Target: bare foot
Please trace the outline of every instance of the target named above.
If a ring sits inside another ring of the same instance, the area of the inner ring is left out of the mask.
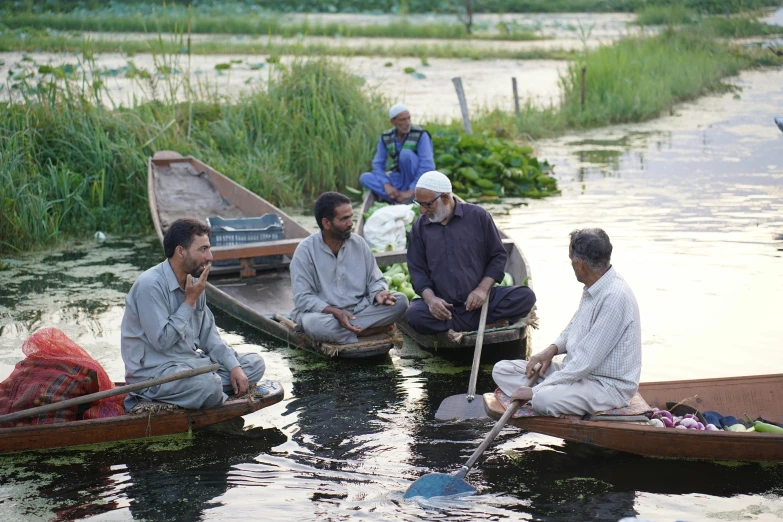
[[[397,326],[393,323],[386,326],[377,326],[373,328],[368,328],[355,335],[358,337],[368,337],[372,335],[376,335],[384,333],[392,333]]]

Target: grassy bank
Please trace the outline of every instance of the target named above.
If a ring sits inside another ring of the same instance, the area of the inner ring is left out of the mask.
[[[569,12],[627,12],[639,10],[647,5],[659,5],[666,6],[682,2],[689,8],[704,12],[719,14],[770,6],[780,5],[777,0],[482,0],[472,2],[476,13],[546,13]],[[250,13],[269,11],[296,13],[310,12],[373,13],[452,13],[458,11],[463,4],[462,0],[254,0],[237,1],[204,0],[193,2],[200,10],[207,11],[215,9],[241,9]],[[43,2],[36,0],[0,0],[0,7],[15,11],[25,12],[70,11],[76,8],[91,10],[106,9],[107,3],[103,0],[50,0]],[[119,9],[141,9],[162,4],[161,0],[115,0],[107,5]]]
[[[502,136],[543,138],[561,134],[569,130],[648,120],[670,111],[675,104],[727,88],[722,79],[736,74],[743,68],[781,63],[779,58],[764,50],[742,52],[693,30],[669,30],[652,38],[628,38],[613,46],[603,47],[589,52],[581,59],[572,63],[561,80],[562,102],[561,107],[541,108],[529,103],[522,107],[519,115],[498,111],[487,112],[475,121],[474,128],[490,130]],[[586,71],[584,108],[581,102],[582,66]]]
[[[539,40],[547,38],[514,25],[504,25],[501,32],[490,31],[495,28],[479,26],[471,35],[461,23],[444,22],[412,23],[403,18],[383,24],[310,23],[306,20],[298,22],[283,21],[277,16],[270,14],[250,16],[246,14],[227,15],[223,14],[198,14],[182,8],[169,8],[147,13],[141,11],[121,13],[98,11],[79,11],[67,13],[8,13],[0,17],[0,23],[11,29],[27,28],[32,29],[50,29],[62,31],[99,32],[176,33],[188,30],[195,34],[233,34],[253,36],[275,35],[289,38],[303,36],[391,38],[466,39],[510,40],[515,41]]]
[[[130,109],[106,109],[99,84],[85,77],[65,82],[42,82],[19,89],[16,100],[0,112],[0,184],[4,189],[0,205],[0,253],[32,248],[55,241],[64,234],[84,235],[100,229],[109,232],[137,232],[151,228],[146,196],[146,158],[157,150],[170,149],[194,155],[277,204],[294,205],[323,191],[357,184],[357,174],[369,163],[378,134],[388,123],[382,115],[387,104],[378,97],[363,92],[357,79],[337,65],[318,60],[295,64],[271,80],[268,92],[253,92],[232,103],[210,93],[200,94],[200,86],[181,85],[186,79],[170,77],[164,80],[150,78],[162,96]],[[172,103],[167,94],[184,87],[191,92],[191,103]]]
[[[210,40],[192,42],[189,48],[184,37],[177,36],[170,38],[156,38],[129,40],[125,39],[91,39],[87,45],[93,53],[117,52],[128,55],[153,52],[169,54],[185,54],[202,55],[225,54],[260,55],[338,56],[346,57],[361,56],[443,58],[454,58],[478,60],[489,59],[571,59],[576,56],[576,52],[557,49],[539,49],[521,50],[502,48],[486,48],[457,44],[391,44],[387,45],[345,46],[303,42],[286,43],[265,38],[239,41],[227,40]],[[81,52],[86,45],[84,37],[50,33],[46,31],[16,31],[0,31],[0,52]]]

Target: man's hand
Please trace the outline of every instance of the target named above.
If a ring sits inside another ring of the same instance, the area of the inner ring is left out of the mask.
[[[439,320],[447,320],[451,319],[452,315],[449,308],[453,308],[453,305],[440,298],[433,295],[433,296],[425,300],[430,312],[433,317]]]
[[[354,333],[358,333],[362,330],[359,326],[353,325],[350,321],[357,318],[352,314],[346,310],[339,309],[335,309],[329,312],[336,318],[342,327]]]
[[[196,303],[204,290],[206,285],[209,272],[211,268],[211,262],[204,270],[199,278],[196,279],[188,273],[186,276],[185,297],[185,301],[191,308],[195,307]]]
[[[530,379],[537,370],[538,374],[543,377],[546,371],[550,365],[553,358],[558,353],[558,349],[556,345],[553,344],[544,350],[532,356],[528,361],[526,368],[526,376]],[[540,368],[536,369],[536,365],[540,364]]]
[[[248,391],[249,385],[248,379],[241,366],[237,366],[230,371],[229,379],[235,395],[242,395]]]
[[[465,306],[466,311],[470,311],[481,308],[485,301],[488,297],[489,292],[487,291],[480,285],[470,293],[466,301]]]
[[[383,187],[386,193],[390,200],[395,201],[397,201],[398,195],[399,197],[399,192],[393,185],[389,183],[385,183]]]
[[[396,299],[389,290],[382,290],[375,294],[375,300],[378,304],[390,306],[396,304]]]
[[[514,400],[519,400],[524,403],[531,400],[533,396],[532,388],[524,386],[522,386],[515,390],[510,397]]]
[[[403,191],[398,191],[396,199],[399,203],[404,203],[409,200],[413,198],[415,194],[413,190],[408,189]]]

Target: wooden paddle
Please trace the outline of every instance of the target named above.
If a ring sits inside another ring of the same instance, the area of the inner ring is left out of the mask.
[[[516,400],[511,402],[507,409],[466,463],[455,474],[433,473],[422,476],[413,483],[404,494],[404,498],[410,498],[420,496],[424,498],[429,498],[437,496],[446,496],[467,493],[475,493],[476,489],[464,480],[468,472],[503,428],[506,423],[522,404],[522,401]],[[526,387],[532,387],[539,377],[538,371],[526,383]]]
[[[467,395],[458,394],[448,397],[442,401],[435,415],[436,420],[468,419],[483,418],[488,416],[484,410],[483,397],[475,401],[475,394],[477,377],[479,368],[487,317],[489,300],[489,294],[483,304],[481,310],[480,320],[474,352],[472,367]]]
[[[0,424],[11,422],[16,420],[73,406],[90,403],[98,400],[151,387],[157,385],[203,374],[219,370],[219,364],[214,364],[207,366],[189,370],[154,379],[148,380],[134,384],[117,387],[99,392],[20,411],[0,416]]]

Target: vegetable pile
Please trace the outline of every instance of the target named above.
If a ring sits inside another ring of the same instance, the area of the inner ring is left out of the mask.
[[[700,422],[697,415],[693,414],[687,414],[681,417],[672,415],[668,410],[660,410],[654,407],[652,416],[650,420],[650,424],[657,427],[714,431],[720,431],[721,429],[712,424],[705,425]]]
[[[540,161],[532,155],[533,149],[528,146],[521,146],[509,140],[498,138],[489,132],[469,135],[458,130],[446,129],[432,129],[433,149],[439,153],[435,157],[436,168],[451,179],[454,193],[464,199],[474,199],[478,201],[492,201],[504,197],[542,198],[560,193],[555,179],[549,175],[552,169],[547,161]]]
[[[669,428],[712,431],[726,431],[747,433],[752,432],[775,433],[783,433],[783,428],[760,420],[752,421],[747,414],[745,416],[751,426],[748,428],[741,423],[738,423],[726,426],[724,420],[734,417],[724,417],[721,422],[724,423],[724,428],[717,427],[713,424],[703,424],[696,414],[687,414],[683,416],[673,416],[668,410],[660,410],[654,407],[650,422],[652,426]]]
[[[389,287],[389,290],[403,293],[409,300],[421,298],[413,288],[408,268],[407,263],[397,263],[395,264],[381,267],[382,274]],[[513,276],[506,271],[502,283],[497,283],[496,286],[510,286],[514,285]]]

